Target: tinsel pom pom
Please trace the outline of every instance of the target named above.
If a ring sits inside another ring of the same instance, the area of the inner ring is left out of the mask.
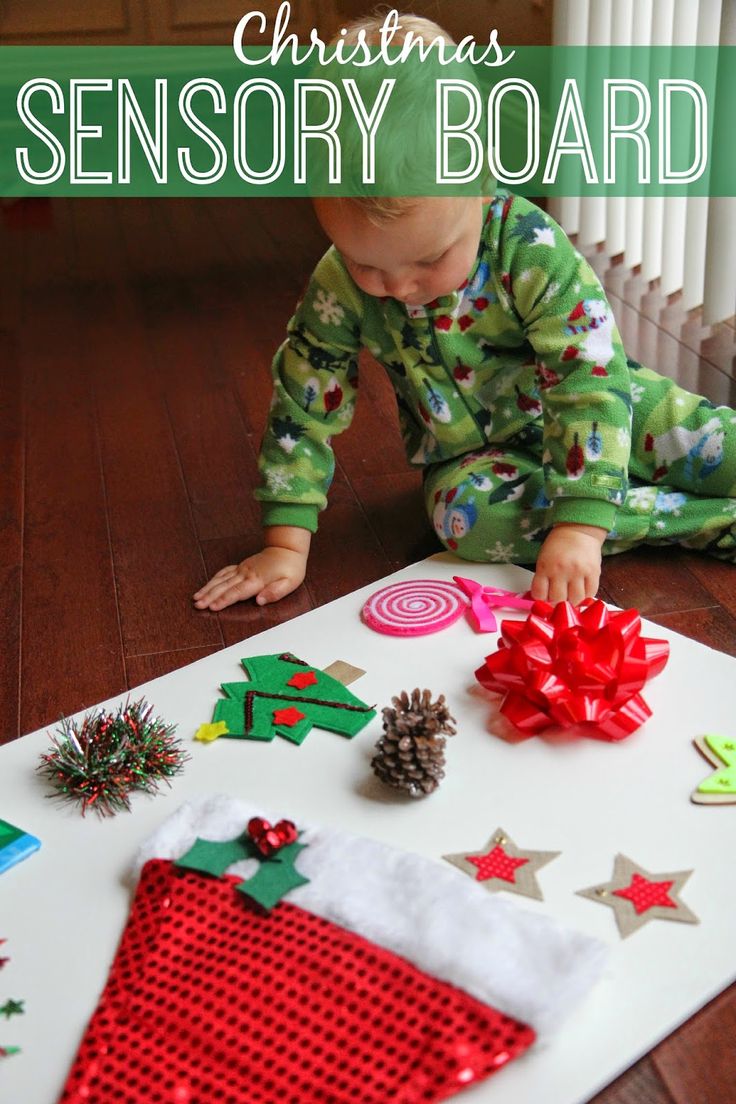
[[[121,705],[116,712],[95,711],[85,716],[80,723],[64,718],[52,741],[51,750],[43,755],[37,769],[55,790],[49,796],[68,799],[79,803],[83,816],[89,808],[104,816],[130,809],[130,795],[135,789],[154,794],[162,780],[166,782],[181,771],[184,762],[189,758],[174,735],[176,727],[153,715],[153,707],[142,700]]]

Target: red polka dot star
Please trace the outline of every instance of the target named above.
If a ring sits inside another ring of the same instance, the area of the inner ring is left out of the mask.
[[[469,875],[491,892],[506,890],[539,900],[544,899],[536,878],[536,871],[558,856],[560,852],[537,851],[520,849],[502,828],[498,828],[485,848],[479,852],[450,854],[442,857]]]
[[[695,924],[699,922],[698,918],[680,898],[679,894],[693,870],[652,874],[620,853],[615,859],[613,876],[609,882],[578,891],[579,895],[613,908],[621,937],[625,938],[653,919],[671,920]]]

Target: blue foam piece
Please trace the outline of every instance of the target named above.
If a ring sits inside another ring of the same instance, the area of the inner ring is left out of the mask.
[[[0,819],[0,828],[11,828],[13,837],[8,843],[2,844],[2,837],[4,833],[0,831],[0,874],[11,867],[27,858],[41,847],[41,841],[36,837],[19,829],[15,829]]]

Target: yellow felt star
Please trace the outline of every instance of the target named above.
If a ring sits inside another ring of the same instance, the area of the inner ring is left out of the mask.
[[[206,743],[214,741],[220,736],[228,734],[229,730],[225,721],[219,721],[220,722],[205,723],[199,726],[195,734],[194,739]]]

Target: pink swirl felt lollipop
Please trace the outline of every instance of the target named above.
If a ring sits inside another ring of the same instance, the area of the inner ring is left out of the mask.
[[[453,624],[467,610],[467,603],[456,585],[438,580],[411,580],[388,586],[374,593],[363,606],[362,618],[369,627],[381,633],[397,636],[417,636],[439,631]]]

